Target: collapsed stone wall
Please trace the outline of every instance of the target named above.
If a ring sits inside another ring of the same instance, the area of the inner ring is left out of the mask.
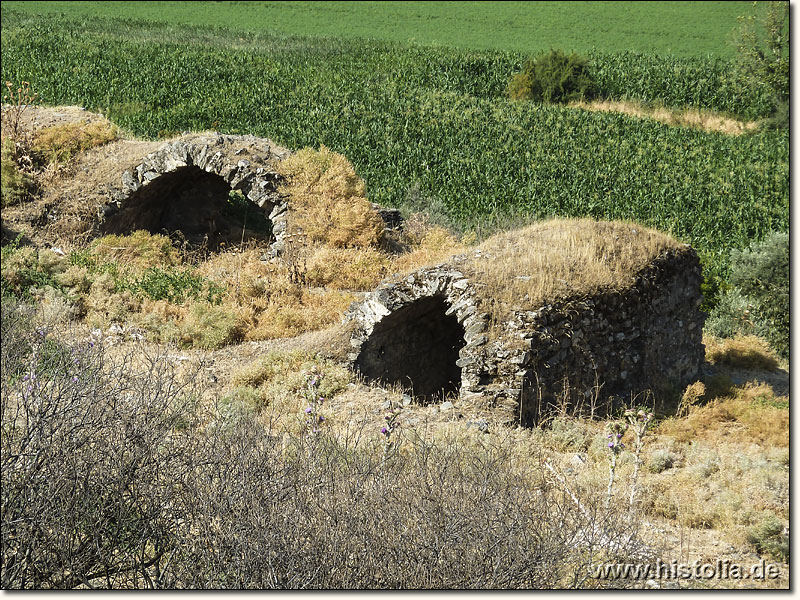
[[[367,376],[384,382],[405,384],[395,373],[404,369],[404,378],[413,381],[416,376],[431,380],[427,369],[443,370],[452,361],[460,370],[460,385],[451,386],[463,398],[482,397],[488,406],[514,406],[517,420],[527,425],[537,422],[555,405],[588,406],[594,402],[601,413],[612,397],[627,398],[650,389],[657,392],[686,385],[697,376],[703,359],[702,330],[705,316],[700,310],[702,273],[696,253],[688,247],[663,254],[638,274],[635,283],[623,291],[602,293],[557,301],[528,310],[517,310],[490,341],[486,333],[489,317],[478,310],[478,289],[456,268],[462,256],[448,264],[420,270],[400,281],[383,284],[362,303],[353,306],[345,318],[355,322],[350,359]],[[439,297],[445,306],[441,313],[455,314],[464,334],[453,361],[437,347],[427,353],[400,311],[426,297]],[[380,355],[372,337],[377,330],[380,338],[394,341],[391,353]],[[380,364],[403,360],[406,355],[406,368],[387,364],[382,374]]]

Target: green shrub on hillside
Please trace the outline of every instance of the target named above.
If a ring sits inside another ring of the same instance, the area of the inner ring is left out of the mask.
[[[787,233],[773,232],[762,241],[743,251],[734,250],[731,255],[731,271],[730,282],[732,287],[722,298],[710,316],[707,326],[712,334],[726,337],[741,334],[745,335],[756,334],[768,340],[775,351],[788,358],[789,346],[789,237]]]
[[[517,100],[532,100],[549,103],[564,103],[575,100],[591,99],[597,91],[595,81],[589,69],[589,61],[575,53],[567,54],[561,50],[553,49],[547,54],[540,55],[526,63],[522,72],[512,77],[509,82],[508,93],[510,98]]]
[[[774,106],[772,117],[772,125],[788,126],[788,105],[790,88],[789,3],[781,0],[768,3],[768,9],[761,20],[755,14],[739,18],[740,26],[735,33],[735,41],[737,53],[736,68],[737,80],[745,87],[752,89],[754,94],[760,89],[765,90],[772,95]]]

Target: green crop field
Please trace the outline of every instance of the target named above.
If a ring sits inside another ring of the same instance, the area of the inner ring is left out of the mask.
[[[729,251],[764,237],[771,230],[788,231],[789,199],[788,130],[769,130],[737,137],[678,128],[616,114],[600,114],[562,107],[510,102],[504,95],[509,75],[519,70],[527,55],[502,51],[472,51],[373,41],[276,35],[112,19],[34,16],[7,9],[3,11],[2,78],[12,81],[28,80],[46,104],[78,104],[105,114],[137,135],[158,139],[181,131],[210,129],[268,137],[289,148],[325,145],[347,156],[367,183],[370,200],[390,206],[436,209],[456,227],[486,231],[504,223],[556,215],[635,220],[671,233],[698,248],[706,259],[708,273],[725,276]],[[721,59],[660,57],[643,53],[594,53],[590,56],[601,88],[614,98],[636,98],[676,105],[692,104],[754,117],[765,113],[766,102],[731,83],[729,63]]]
[[[90,16],[137,19],[163,23],[226,27],[245,31],[352,38],[356,37],[477,49],[495,49],[534,53],[554,47],[584,52],[594,49],[609,52],[634,51],[666,55],[731,57],[734,53],[728,37],[739,16],[748,12],[751,3],[745,2],[433,2],[74,2],[2,2],[3,7],[38,14],[54,13],[77,17]]]

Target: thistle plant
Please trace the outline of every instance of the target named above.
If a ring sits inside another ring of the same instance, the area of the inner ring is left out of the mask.
[[[652,410],[642,407],[627,409],[624,414],[629,426],[630,426],[636,437],[634,453],[635,459],[630,498],[629,503],[630,508],[633,508],[638,485],[638,477],[640,468],[642,464],[641,452],[648,427],[652,424],[654,414]]]
[[[397,406],[385,413],[384,418],[386,424],[382,427],[381,432],[384,436],[384,457],[388,456],[388,453],[397,446],[397,441],[392,439],[392,435],[400,426],[400,422],[399,418],[403,407]]]
[[[319,433],[320,427],[325,420],[321,413],[322,406],[326,400],[319,393],[320,384],[324,374],[321,374],[316,366],[309,371],[305,371],[305,382],[302,395],[308,402],[308,406],[304,409],[305,417],[305,424],[307,433],[314,435]]]
[[[610,506],[613,490],[618,455],[624,450],[625,446],[621,441],[628,427],[627,423],[617,420],[608,423],[606,427],[607,431],[607,446],[610,453],[610,469],[608,486],[607,490],[606,509]]]
[[[22,115],[28,107],[35,103],[38,97],[37,93],[32,92],[29,82],[23,81],[20,86],[15,88],[14,84],[9,81],[5,82],[6,91],[3,95],[3,105],[2,112],[3,120],[7,120],[7,124],[10,134],[15,141],[19,139],[21,132],[20,126]]]

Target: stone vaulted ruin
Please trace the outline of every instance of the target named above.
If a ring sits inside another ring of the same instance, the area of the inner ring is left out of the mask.
[[[399,384],[423,402],[451,395],[483,398],[487,406],[514,405],[517,419],[526,426],[537,422],[551,409],[564,405],[589,407],[592,403],[600,413],[615,399],[628,399],[645,391],[678,391],[697,377],[703,358],[702,331],[705,315],[700,310],[702,276],[697,254],[685,244],[655,256],[632,276],[628,285],[587,295],[580,293],[527,306],[523,303],[492,330],[491,317],[482,307],[491,306],[492,298],[485,297],[485,285],[465,276],[469,256],[458,256],[445,263],[417,271],[398,280],[387,282],[350,310],[346,318],[354,323],[349,360],[366,378],[385,384]]]
[[[143,229],[153,233],[172,234],[179,231],[188,242],[194,245],[205,244],[212,249],[250,239],[280,240],[285,230],[286,202],[281,199],[277,191],[278,174],[273,166],[290,152],[278,147],[267,140],[255,137],[210,134],[187,136],[167,144],[142,159],[141,163],[123,173],[120,188],[115,191],[112,201],[103,208],[102,233],[121,234]]]

